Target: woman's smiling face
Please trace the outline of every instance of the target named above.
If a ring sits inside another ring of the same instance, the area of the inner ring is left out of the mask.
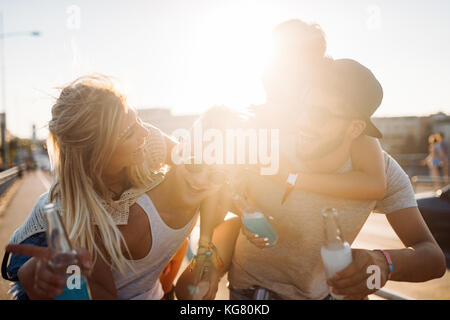
[[[121,122],[120,127],[120,132],[117,144],[117,146],[112,155],[111,160],[107,167],[108,168],[122,168],[141,164],[144,160],[144,148],[147,136],[148,136],[148,131],[144,126],[136,111],[131,108],[127,108],[127,112]]]

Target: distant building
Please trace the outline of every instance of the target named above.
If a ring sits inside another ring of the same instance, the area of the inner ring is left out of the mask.
[[[182,128],[186,129],[190,129],[194,122],[200,115],[172,115],[170,109],[158,108],[147,108],[145,109],[138,109],[138,113],[142,120],[151,124],[159,128],[166,133],[170,135],[174,130]]]
[[[373,121],[382,133],[383,137],[380,142],[384,150],[391,154],[419,154],[428,152],[428,136],[433,133],[443,132],[446,140],[450,142],[450,116],[443,113],[439,113],[434,115],[421,117],[384,117],[374,118]]]
[[[381,118],[374,118],[373,122],[382,133],[383,137],[380,142],[384,150],[392,154],[415,153],[422,153],[426,152],[426,146],[424,147],[423,142],[429,131],[428,119],[421,117],[383,117]]]

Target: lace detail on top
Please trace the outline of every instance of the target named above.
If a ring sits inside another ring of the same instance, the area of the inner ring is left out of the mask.
[[[145,193],[158,185],[164,180],[164,176],[161,172],[157,174],[155,174],[154,179],[150,185],[143,188],[132,188],[122,193],[122,194],[118,200],[102,201],[102,204],[106,210],[110,213],[116,225],[125,225],[128,223],[129,209],[136,201],[137,199]]]

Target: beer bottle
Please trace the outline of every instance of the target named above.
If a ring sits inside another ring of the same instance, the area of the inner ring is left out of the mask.
[[[49,262],[50,268],[56,273],[66,278],[67,281],[62,294],[53,298],[56,300],[91,300],[89,289],[86,278],[81,274],[76,252],[72,247],[59,215],[58,211],[52,202],[44,207],[48,223],[47,238],[48,247],[52,249],[53,255]],[[73,269],[73,276],[69,269],[71,266]],[[78,276],[76,273],[78,269]]]
[[[325,243],[321,249],[321,255],[327,279],[332,278],[335,274],[348,266],[352,261],[352,252],[349,243],[343,240],[341,230],[337,221],[338,215],[337,209],[333,208],[326,208],[322,210],[322,214],[324,223]],[[335,299],[340,300],[344,298],[343,296],[332,294]]]

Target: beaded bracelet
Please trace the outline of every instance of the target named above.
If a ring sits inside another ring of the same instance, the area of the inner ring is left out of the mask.
[[[385,257],[388,264],[389,269],[388,280],[390,280],[393,272],[394,270],[394,266],[391,258],[388,252],[384,250],[380,249],[375,251],[380,251],[384,256]]]

